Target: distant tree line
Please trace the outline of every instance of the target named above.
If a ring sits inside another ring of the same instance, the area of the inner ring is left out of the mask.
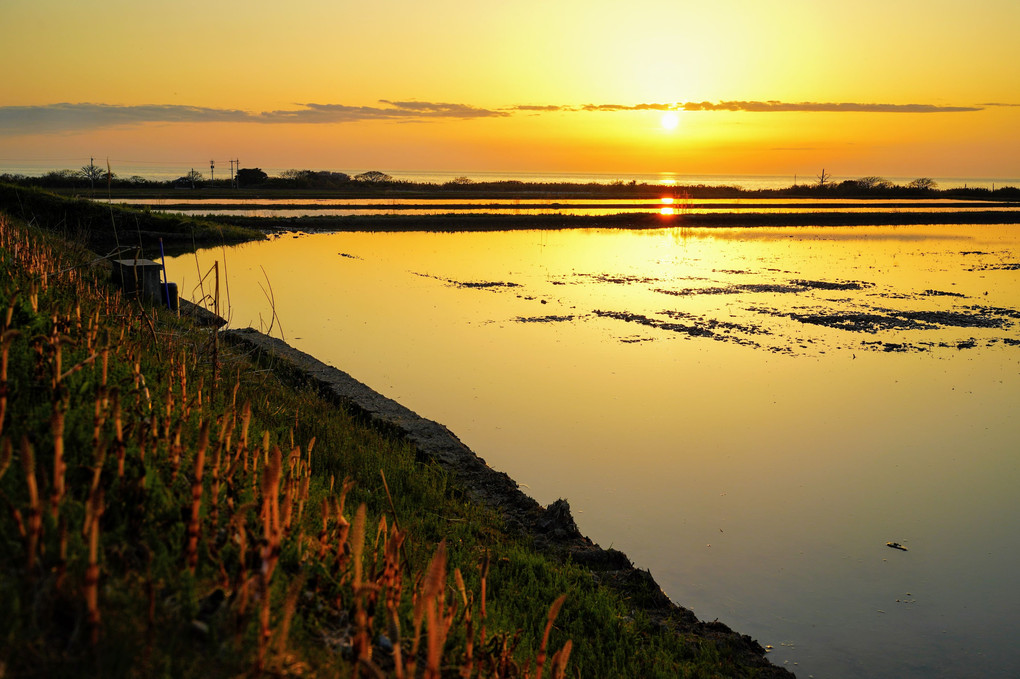
[[[443,183],[415,182],[395,179],[386,173],[374,170],[355,175],[333,171],[293,169],[271,176],[260,168],[239,168],[233,178],[206,179],[201,172],[193,170],[173,180],[155,180],[136,175],[123,178],[106,168],[90,164],[78,170],[62,169],[31,177],[19,174],[0,174],[0,182],[54,189],[95,190],[110,188],[185,189],[269,189],[335,192],[339,194],[388,193],[442,194],[465,197],[505,196],[603,198],[659,198],[666,191],[682,192],[686,197],[702,199],[744,197],[775,198],[789,197],[810,198],[983,198],[1003,200],[1020,200],[1020,188],[1009,186],[992,189],[980,187],[958,187],[941,190],[933,178],[921,177],[900,186],[878,175],[837,181],[824,170],[812,181],[775,189],[751,189],[735,186],[720,186],[699,184],[665,187],[661,184],[630,181],[575,183],[564,182],[478,181],[462,176]]]

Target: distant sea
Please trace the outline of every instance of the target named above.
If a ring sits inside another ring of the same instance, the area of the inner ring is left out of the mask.
[[[616,182],[660,183],[670,185],[736,186],[747,189],[785,188],[793,185],[813,184],[817,182],[816,175],[690,174],[669,172],[645,173],[514,172],[498,171],[444,171],[396,170],[381,168],[310,168],[314,170],[329,170],[347,173],[353,176],[369,170],[378,169],[398,180],[441,184],[463,176],[475,182],[510,181],[545,183],[595,183],[608,184]],[[206,178],[210,177],[209,165],[179,163],[171,164],[131,161],[122,162],[110,161],[111,170],[120,178],[139,176],[151,180],[171,180],[185,175],[194,168]],[[0,159],[0,174],[20,174],[28,176],[40,176],[54,170],[79,168],[89,164],[89,158],[31,162],[5,163]],[[939,188],[975,187],[992,189],[1007,186],[1020,186],[1020,178],[996,177],[933,177]],[[214,178],[227,178],[231,175],[228,161],[219,161],[213,173]],[[271,176],[276,176],[290,168],[277,168],[245,163],[242,167],[260,167]],[[888,176],[888,180],[896,184],[904,185],[917,178]],[[860,175],[832,176],[834,182],[859,178]],[[95,165],[105,168],[107,160],[96,158]]]

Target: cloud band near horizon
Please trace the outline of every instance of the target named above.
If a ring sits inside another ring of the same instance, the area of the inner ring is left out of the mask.
[[[149,123],[199,123],[222,122],[274,124],[336,124],[371,121],[420,122],[442,119],[506,118],[519,113],[537,115],[550,113],[652,111],[708,112],[745,112],[925,113],[955,113],[980,111],[989,106],[1010,106],[1014,104],[983,104],[979,106],[941,106],[929,104],[887,104],[883,103],[744,101],[621,104],[553,105],[517,105],[496,109],[476,107],[468,104],[380,100],[381,106],[352,106],[340,104],[305,103],[294,109],[257,112],[232,109],[180,105],[117,105],[86,103],[65,103],[31,106],[0,106],[0,134],[31,134],[65,132]]]

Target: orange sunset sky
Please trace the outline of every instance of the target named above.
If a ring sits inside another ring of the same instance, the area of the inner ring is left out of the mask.
[[[717,173],[815,175],[823,168],[839,176],[1020,177],[1020,2],[1009,0],[946,1],[864,0],[848,3],[749,0],[511,1],[502,2],[297,0],[148,3],[136,0],[0,0],[0,57],[5,65],[0,98],[0,169],[26,163],[77,168],[91,156],[112,164],[180,164],[208,169],[208,159],[240,158],[244,167],[404,171],[415,170],[699,174]]]

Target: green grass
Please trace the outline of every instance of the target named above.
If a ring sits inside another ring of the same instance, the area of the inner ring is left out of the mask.
[[[464,500],[455,480],[435,466],[420,464],[407,444],[368,428],[312,392],[289,387],[244,355],[218,345],[212,332],[120,295],[110,287],[92,252],[0,214],[0,334],[3,340],[0,407],[0,677],[232,677],[242,675],[369,676],[461,676],[537,676],[537,661],[546,655],[545,676],[632,677],[753,676],[736,654],[706,639],[676,634],[645,618],[615,591],[598,585],[587,570],[557,561],[506,532],[493,511]],[[553,602],[566,593],[545,648],[542,639]],[[569,662],[554,673],[553,653],[569,649]],[[389,644],[399,649],[405,665],[397,665]]]
[[[160,239],[169,251],[178,251],[199,245],[214,245],[264,239],[264,234],[257,230],[226,224],[214,223],[177,214],[167,214],[115,204],[98,202],[81,197],[64,197],[41,189],[0,183],[0,211],[60,234],[66,239],[86,245],[96,252],[106,253],[115,249],[131,252],[143,247],[150,254],[158,252]]]

